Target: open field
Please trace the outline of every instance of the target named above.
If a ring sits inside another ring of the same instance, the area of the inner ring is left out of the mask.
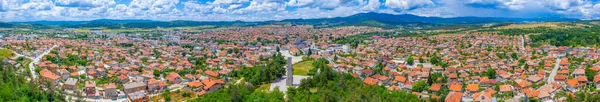
[[[181,90],[178,94],[177,91],[171,92],[169,94],[171,98],[171,102],[181,102],[187,100],[192,99],[197,97],[197,94],[191,91],[183,89],[181,89]],[[161,92],[161,94],[150,98],[152,102],[165,102],[163,94]],[[185,94],[186,92],[191,96],[187,97],[182,96],[184,92]]]
[[[314,60],[308,60],[300,62],[299,62],[295,64],[292,66],[293,70],[293,75],[308,75],[309,70],[313,69],[314,68],[313,64]]]
[[[527,28],[545,27],[554,28],[573,28],[577,27],[590,26],[588,25],[578,23],[574,24],[575,25],[569,23],[563,22],[546,22],[542,23],[535,23],[517,24],[509,24],[511,25],[501,26],[494,29],[506,29]]]
[[[269,84],[264,84],[259,86],[259,87],[255,89],[257,91],[270,92],[269,89],[271,85],[271,83],[267,83]]]
[[[14,56],[14,53],[11,51],[7,49],[0,48],[0,60],[3,60],[5,58],[9,58]]]

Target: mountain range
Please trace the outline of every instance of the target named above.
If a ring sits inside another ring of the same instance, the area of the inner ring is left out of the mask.
[[[172,27],[182,27],[195,26],[210,25],[218,27],[223,26],[250,26],[272,24],[290,23],[296,25],[313,25],[317,27],[345,26],[349,25],[382,27],[386,28],[410,25],[440,25],[463,24],[475,24],[498,23],[521,23],[536,22],[559,21],[578,21],[578,19],[560,18],[510,18],[488,17],[456,17],[452,18],[430,17],[426,17],[407,14],[398,15],[381,13],[361,13],[344,17],[325,18],[305,19],[292,19],[268,21],[257,21],[253,22],[237,21],[186,21],[182,20],[170,21],[136,20],[124,20],[102,19],[87,21],[41,21],[19,22],[0,23],[0,28],[17,27],[25,27],[44,28],[53,27],[76,28],[152,28],[161,27],[165,28]],[[46,27],[35,27],[37,26],[48,26]],[[32,25],[30,26],[22,26],[24,25]]]

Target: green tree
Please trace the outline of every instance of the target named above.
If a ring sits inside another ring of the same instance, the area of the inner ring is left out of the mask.
[[[414,63],[414,59],[412,55],[408,57],[406,62],[408,63],[406,64],[413,65]]]
[[[426,88],[430,85],[426,84],[428,83],[422,80],[420,80],[416,82],[412,87],[412,91],[415,92],[420,92],[428,89]]]

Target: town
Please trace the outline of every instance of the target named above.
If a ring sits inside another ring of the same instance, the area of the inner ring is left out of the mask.
[[[389,33],[396,34],[401,32],[371,27],[353,26],[334,28],[315,28],[303,26],[292,26],[288,27],[252,27],[212,30],[197,32],[191,32],[184,30],[157,30],[147,34],[132,34],[105,32],[101,29],[92,29],[87,33],[72,35],[56,34],[15,34],[4,36],[0,42],[1,47],[15,53],[2,61],[19,68],[20,74],[31,75],[27,80],[32,81],[40,81],[45,88],[59,90],[70,100],[103,101],[129,101],[136,102],[159,101],[171,96],[162,94],[173,92],[186,98],[173,98],[168,100],[183,101],[221,90],[229,85],[247,81],[252,85],[266,85],[232,73],[254,67],[267,65],[279,55],[283,55],[289,64],[294,64],[293,73],[287,72],[288,83],[300,84],[300,80],[319,73],[321,69],[309,68],[321,58],[328,63],[326,67],[338,73],[347,73],[360,80],[366,85],[383,87],[391,92],[404,92],[422,99],[434,99],[447,102],[494,102],[498,101],[511,102],[519,102],[525,100],[535,100],[543,102],[554,101],[566,101],[570,98],[581,97],[582,91],[593,91],[600,83],[600,75],[595,74],[600,71],[599,53],[595,48],[585,47],[572,47],[545,45],[534,47],[527,45],[532,42],[530,36],[516,35],[503,35],[490,33],[468,32],[461,34],[437,35],[418,37],[370,36],[356,44],[335,43],[348,37],[368,33]],[[277,79],[264,90],[280,90],[285,93],[287,87],[298,87]],[[306,69],[296,68],[298,66],[310,67]],[[292,67],[280,65],[281,69]],[[74,32],[67,29],[59,32]],[[299,65],[306,62],[311,65]]]

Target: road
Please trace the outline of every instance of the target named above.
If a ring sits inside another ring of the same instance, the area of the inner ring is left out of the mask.
[[[29,64],[30,71],[33,79],[36,80],[37,78],[37,72],[36,74],[35,69],[34,64],[40,63],[39,62],[42,58],[44,56],[48,54],[49,52],[50,54],[50,51],[57,47],[58,47],[58,45],[54,45],[54,46],[47,50],[42,54],[38,56],[31,60],[34,60],[30,63]]]
[[[520,49],[519,49],[521,52],[522,53],[526,52],[525,51],[524,42],[525,44],[524,39],[522,36],[520,37],[521,39]]]
[[[558,68],[559,70],[560,65],[559,64],[561,60],[560,58],[556,57],[557,61],[556,59],[556,63],[553,70],[552,71],[552,72],[549,77],[547,83],[548,84],[552,83],[554,80],[555,75],[556,76]]]
[[[302,56],[294,56],[290,54],[288,50],[281,50],[280,52],[285,58],[286,56],[285,60],[286,59],[288,58],[286,57],[292,57],[292,63],[296,63],[302,61]]]

